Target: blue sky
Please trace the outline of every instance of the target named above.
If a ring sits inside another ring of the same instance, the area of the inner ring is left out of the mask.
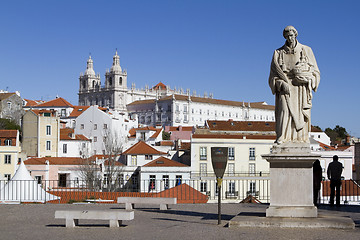
[[[212,92],[215,98],[239,101],[264,101],[274,105],[274,98],[267,84],[271,58],[274,50],[283,45],[282,31],[285,26],[292,25],[299,31],[298,41],[313,48],[321,74],[321,80],[318,92],[314,94],[312,116],[312,123],[323,128],[339,125],[344,126],[350,134],[360,137],[360,111],[358,103],[359,79],[358,75],[360,50],[359,41],[360,5],[359,1],[260,1],[199,1],[193,0],[171,1],[135,1],[15,1],[0,2],[0,89],[7,89],[11,91],[20,91],[22,98],[50,100],[60,95],[72,103],[77,104],[78,79],[80,72],[85,72],[88,56],[91,51],[96,73],[100,73],[103,84],[105,70],[111,67],[113,53],[118,49],[122,68],[128,70],[128,87],[133,81],[137,87],[153,86],[160,81],[172,87],[195,90],[197,93]]]

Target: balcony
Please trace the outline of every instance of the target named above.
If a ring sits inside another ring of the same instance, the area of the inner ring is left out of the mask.
[[[225,193],[225,197],[228,199],[235,199],[237,198],[239,194],[238,195],[238,191],[226,191]]]

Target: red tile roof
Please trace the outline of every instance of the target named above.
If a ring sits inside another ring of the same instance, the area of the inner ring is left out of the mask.
[[[146,126],[148,127],[137,128],[133,128],[129,130],[129,134],[130,136],[128,137],[133,138],[137,137],[136,136],[136,131],[155,131],[155,133],[151,136],[150,137],[150,138],[154,138],[159,137],[157,136],[161,133],[162,129],[163,128],[157,128],[150,126]]]
[[[167,153],[163,152],[157,150],[151,146],[142,141],[140,141],[128,149],[124,152],[123,151],[123,155],[149,155],[163,155]]]
[[[224,100],[209,98],[197,97],[191,96],[191,101],[196,102],[206,103],[220,105],[224,105],[241,107],[244,105],[248,107],[249,103],[233,101],[228,100]],[[250,104],[251,108],[262,109],[275,110],[275,106],[271,105],[268,105],[264,102],[253,102],[251,103]],[[149,103],[155,103],[155,102],[154,98],[150,100],[141,100],[135,101],[127,105],[135,105]],[[176,100],[187,101],[189,97],[185,95],[174,95],[174,96]],[[161,98],[157,101],[162,101],[171,100],[173,96],[169,95]]]
[[[181,184],[169,189],[163,191],[159,193],[156,193],[152,196],[157,197],[173,197],[177,198],[177,203],[207,203],[208,199],[208,196],[193,188],[186,184]]]
[[[69,103],[69,102],[64,99],[60,97],[40,104],[35,107],[73,107],[73,105]]]
[[[255,121],[236,121],[230,120],[226,121],[208,120],[207,119],[207,124],[210,130],[213,131],[244,131],[248,132],[250,131],[269,132],[275,132],[275,122]]]
[[[166,85],[161,82],[160,82],[152,88],[155,90],[166,90]]]
[[[70,113],[69,118],[75,118],[79,116],[91,106],[73,106],[73,111]]]
[[[320,147],[327,151],[328,150],[336,150],[334,147],[327,145],[323,143],[316,141],[319,143]]]
[[[168,131],[180,131],[181,128],[181,131],[193,131],[194,127],[192,126],[180,126],[176,127],[174,126],[170,126],[168,129]]]
[[[15,94],[17,93],[0,93],[0,101],[6,99]]]
[[[53,110],[47,110],[43,109],[39,110],[35,109],[31,109],[28,111],[31,111],[35,113],[37,115],[42,115],[44,113],[51,113],[53,117],[54,115],[55,117],[55,111]]]
[[[37,106],[39,104],[41,104],[45,102],[46,101],[41,100],[37,100],[23,99],[26,101],[26,105],[24,106],[28,107]]]
[[[243,139],[244,137],[247,139],[256,139],[271,140],[275,140],[276,138],[276,136],[272,135],[247,135],[229,134],[196,134],[192,135],[192,138],[200,138],[207,139],[211,138],[228,139]]]
[[[311,132],[323,132],[320,128],[313,126],[311,126]]]
[[[145,167],[190,167],[186,165],[172,160],[165,157],[160,157],[142,166]]]
[[[81,134],[75,134],[74,138],[70,137],[74,134],[74,129],[68,128],[62,128],[64,129],[60,129],[60,140],[76,140],[89,141],[91,140]]]
[[[27,165],[42,165],[46,164],[46,161],[49,161],[49,164],[52,165],[80,165],[84,164],[86,160],[78,157],[46,157],[38,158],[34,157],[24,161],[24,164]]]
[[[3,138],[16,138],[17,136],[17,134],[18,130],[0,130],[0,137]]]
[[[164,141],[160,141],[160,146],[174,146],[174,142],[170,140],[162,140]]]

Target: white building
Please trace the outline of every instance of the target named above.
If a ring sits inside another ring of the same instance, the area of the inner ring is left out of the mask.
[[[90,155],[86,153],[92,153],[91,146],[91,140],[84,136],[85,135],[74,134],[74,129],[68,128],[63,128],[65,129],[60,129],[60,137],[58,155],[60,157],[79,157],[86,156]]]
[[[104,137],[109,137],[120,147],[126,147],[126,137],[130,129],[137,126],[137,121],[128,119],[126,113],[120,113],[116,111],[110,111],[106,112],[102,110],[100,110],[98,106],[91,106],[76,118],[75,134],[83,135],[90,139],[91,139],[91,148],[93,152],[91,155],[102,154],[106,155],[106,145],[104,142]]]
[[[145,89],[136,89],[134,83],[132,84],[130,89],[128,89],[127,82],[127,72],[120,67],[120,58],[116,52],[113,58],[113,63],[111,68],[105,72],[105,82],[103,86],[101,83],[100,74],[95,74],[92,57],[90,56],[87,62],[87,68],[85,72],[80,74],[79,81],[79,105],[97,105],[120,111],[126,111],[126,105],[134,101],[148,99],[154,99],[158,97],[170,95],[176,93],[181,94],[185,94],[182,89],[176,90],[171,90],[169,86],[166,86],[161,82],[152,88],[145,86]],[[186,93],[190,93],[189,88]]]
[[[181,95],[177,95],[166,96],[161,98],[148,100],[141,100],[130,103],[127,107],[129,114],[136,114],[140,124],[156,126],[154,125],[185,126],[204,126],[206,120],[225,120],[232,119],[238,121],[275,121],[274,106],[269,105],[265,102],[260,102],[248,103],[216,99]]]

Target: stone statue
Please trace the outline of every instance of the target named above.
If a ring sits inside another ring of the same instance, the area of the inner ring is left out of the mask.
[[[301,44],[296,39],[298,34],[297,30],[292,26],[288,26],[283,30],[283,35],[286,40],[285,44],[274,52],[271,64],[271,69],[269,79],[269,85],[276,99],[275,104],[276,130],[276,144],[289,143],[309,143],[309,132],[311,128],[312,91],[316,91],[320,81],[320,73],[314,56],[311,48]]]

